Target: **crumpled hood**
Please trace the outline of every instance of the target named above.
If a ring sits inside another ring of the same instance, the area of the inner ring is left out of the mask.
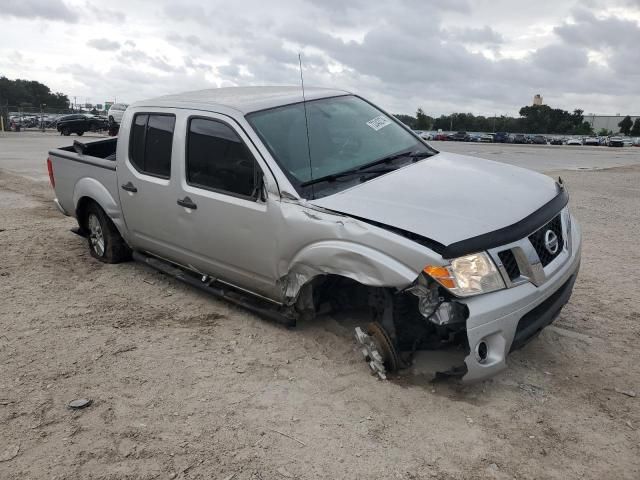
[[[310,201],[315,205],[338,212],[370,220],[411,232],[447,245],[510,226],[528,216],[554,198],[558,192],[555,181],[547,176],[522,168],[473,157],[443,152],[434,156],[394,171],[336,194]]]

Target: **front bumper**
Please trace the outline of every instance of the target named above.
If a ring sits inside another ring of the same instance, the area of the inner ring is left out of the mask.
[[[475,382],[491,377],[506,368],[506,358],[509,352],[522,346],[556,318],[562,308],[568,301],[580,266],[581,250],[581,230],[573,218],[569,253],[562,266],[552,265],[553,273],[539,287],[529,282],[500,291],[463,300],[469,309],[469,316],[467,320],[467,336],[471,353],[465,358],[467,373],[463,378],[463,382]],[[483,342],[482,355],[479,355],[479,345]],[[483,349],[486,345],[486,355]]]

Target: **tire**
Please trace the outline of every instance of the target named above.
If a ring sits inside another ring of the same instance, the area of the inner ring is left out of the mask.
[[[82,136],[84,133],[84,131],[80,131],[76,132],[78,136]]]
[[[92,203],[86,208],[85,221],[89,249],[91,255],[98,260],[105,263],[119,263],[131,259],[131,251],[111,220],[98,204]]]
[[[63,127],[61,131],[62,135],[67,136],[69,136],[71,133],[70,129],[67,127]]]
[[[108,119],[109,124],[114,124],[115,122],[113,116],[109,116]]]

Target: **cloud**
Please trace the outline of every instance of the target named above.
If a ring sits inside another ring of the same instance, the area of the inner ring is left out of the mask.
[[[74,10],[83,22],[72,31],[60,22],[48,22],[46,34],[37,30],[25,40],[18,22],[7,22],[0,48],[0,65],[7,74],[45,81],[53,88],[74,95],[117,97],[127,101],[210,85],[299,84],[298,53],[302,53],[306,84],[341,88],[357,92],[394,112],[413,112],[419,105],[432,115],[462,110],[482,114],[515,113],[537,93],[542,93],[549,104],[562,108],[605,113],[640,109],[640,65],[638,61],[640,0],[545,0],[515,8],[505,0],[452,0],[388,0],[382,3],[363,0],[282,0],[276,3],[254,0],[240,2],[188,0],[155,0],[151,2],[109,0],[107,9],[100,0],[73,0]],[[46,8],[67,7],[62,1],[38,2],[39,8],[26,12],[35,2],[15,1],[0,14],[15,16],[19,7],[25,19],[47,12]],[[89,32],[103,32],[104,38],[91,39],[88,47],[102,49],[100,56],[77,41]],[[84,65],[98,76],[73,68],[47,75],[58,65]],[[31,61],[14,65],[6,60],[17,49]],[[55,48],[41,48],[55,37]]]
[[[473,28],[469,27],[460,29],[454,29],[447,31],[449,37],[462,43],[481,44],[500,44],[504,43],[504,39],[502,35],[488,26],[484,26],[483,28]]]
[[[104,2],[101,2],[97,5],[87,5],[88,10],[92,13],[97,20],[101,22],[112,23],[121,23],[126,20],[126,16],[123,11],[113,10],[108,8],[104,6]]]
[[[63,22],[74,23],[78,21],[78,15],[73,11],[61,0],[10,0],[4,1],[0,11],[0,16],[7,16],[30,20],[41,19],[63,21]]]
[[[618,47],[628,45],[640,46],[640,26],[636,21],[614,17],[597,18],[592,12],[584,9],[578,9],[573,12],[574,23],[564,23],[553,30],[566,44],[577,45],[599,49],[606,47]]]
[[[109,51],[118,50],[120,47],[120,42],[114,41],[104,38],[98,38],[96,39],[92,39],[87,42],[87,45],[93,48],[104,51]]]
[[[151,55],[140,49],[131,48],[121,52],[118,58],[123,63],[139,68],[145,66],[165,72],[180,72],[185,70],[181,65],[172,64],[164,57]]]

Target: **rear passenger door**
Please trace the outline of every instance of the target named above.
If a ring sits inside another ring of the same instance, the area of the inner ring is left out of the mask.
[[[129,133],[128,151],[118,151],[118,168],[117,173],[121,204],[124,217],[130,236],[129,242],[135,248],[148,251],[157,255],[177,261],[181,261],[175,245],[176,235],[174,212],[176,205],[176,185],[172,178],[172,156],[174,149],[174,134],[176,119],[175,115],[156,112],[140,112],[134,114]],[[126,161],[119,162],[123,154]]]
[[[184,172],[181,181],[182,194],[179,201],[178,228],[185,233],[182,237],[183,247],[192,257],[191,263],[198,266],[200,270],[232,284],[272,298],[278,298],[276,286],[276,233],[280,224],[276,200],[261,192],[261,180],[269,170],[261,167],[259,155],[242,130],[229,117],[213,116],[192,116],[186,119],[185,125]]]

